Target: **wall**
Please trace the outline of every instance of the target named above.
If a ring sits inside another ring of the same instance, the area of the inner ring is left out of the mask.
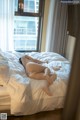
[[[71,63],[72,61],[73,55],[75,44],[76,38],[72,36],[69,35],[68,40],[66,53],[66,57]]]
[[[45,0],[45,4],[44,15],[43,26],[42,39],[41,50],[42,52],[45,51],[45,47],[46,39],[46,33],[48,20],[48,16],[49,10],[50,0]]]
[[[71,63],[72,59],[74,50],[75,42],[76,39],[74,38],[75,34],[74,35],[75,31],[76,28],[75,27],[74,10],[74,7],[76,6],[72,5],[69,5],[68,8],[68,30],[70,35],[68,41],[66,53],[66,57]],[[48,21],[48,16],[49,12],[50,0],[45,0],[45,4],[44,15],[43,27],[42,38],[41,50],[42,52],[45,51],[46,36],[47,25]],[[80,12],[80,5],[76,5],[78,10],[76,11]],[[78,12],[78,14],[80,18],[80,14]]]
[[[66,53],[66,57],[71,63],[72,61],[72,56],[73,58],[74,49],[76,40],[75,37],[76,39],[77,29],[77,24],[80,28],[80,4],[76,5],[69,5],[68,8],[68,26],[69,36],[70,34],[68,41]],[[76,8],[76,12],[75,10]]]
[[[75,27],[79,26],[80,28],[80,4],[76,4],[78,5],[69,5],[68,8],[68,30],[70,35],[75,36],[77,35],[75,35],[77,28]]]

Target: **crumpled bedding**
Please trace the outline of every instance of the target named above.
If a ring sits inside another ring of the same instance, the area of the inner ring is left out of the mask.
[[[43,111],[53,110],[57,108],[61,108],[63,107],[66,91],[68,81],[70,70],[70,66],[69,62],[65,58],[58,54],[50,52],[44,52],[40,53],[36,52],[29,53],[7,52],[3,52],[1,53],[4,58],[6,58],[5,62],[9,63],[4,66],[8,65],[8,73],[6,74],[6,78],[7,82],[5,82],[4,86],[6,87],[9,94],[11,98],[11,114],[18,115],[28,115],[33,114],[38,112]],[[34,58],[44,61],[46,61],[45,66],[49,67],[52,73],[53,73],[55,69],[55,71],[57,75],[57,78],[50,87],[50,89],[53,94],[52,96],[48,96],[41,88],[42,85],[45,84],[45,80],[36,80],[28,78],[25,72],[25,70],[23,66],[19,63],[19,58],[26,54],[31,56]],[[61,68],[58,70],[53,68],[57,68],[57,67]],[[6,81],[3,79],[1,78],[2,81]],[[4,73],[5,75],[5,72]]]

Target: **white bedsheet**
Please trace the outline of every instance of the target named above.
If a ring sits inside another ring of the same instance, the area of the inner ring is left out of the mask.
[[[9,66],[9,73],[8,78],[10,78],[7,84],[4,85],[6,86],[9,96],[10,94],[11,100],[11,114],[20,115],[27,115],[36,113],[42,111],[54,110],[56,108],[61,108],[63,107],[66,90],[68,77],[69,77],[70,69],[70,65],[68,61],[63,57],[55,53],[47,52],[46,54],[45,52],[41,53],[29,53],[27,54],[33,56],[33,57],[41,60],[46,61],[49,63],[44,65],[48,66],[51,70],[53,73],[54,69],[53,71],[53,66],[55,67],[59,66],[61,67],[60,70],[54,72],[58,73],[57,74],[57,78],[50,87],[50,89],[53,94],[52,96],[48,96],[41,88],[40,90],[41,85],[44,84],[45,80],[40,80],[42,81],[36,80],[31,79],[26,76],[24,68],[18,61],[19,61],[19,57],[20,57],[24,54],[15,53],[11,53],[5,52],[7,53],[3,53],[3,57],[4,55],[7,59]]]

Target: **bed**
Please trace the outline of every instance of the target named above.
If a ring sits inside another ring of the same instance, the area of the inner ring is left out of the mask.
[[[7,111],[5,110],[10,110],[10,97],[5,86],[4,87],[0,86],[0,111],[5,111],[3,110]]]
[[[56,53],[50,52],[40,52],[42,53],[36,52],[27,53],[11,52],[4,52],[0,51],[0,112],[4,110],[9,110],[11,115],[29,115],[42,111],[47,111],[54,110],[59,108],[63,108],[64,104],[65,97],[66,93],[67,86],[70,70],[70,64],[67,59]],[[19,63],[19,58],[26,54],[31,56],[39,60],[46,61],[46,66],[50,68],[51,72],[55,71],[57,75],[57,77],[56,79],[50,87],[49,87],[52,93],[52,96],[48,96],[41,88],[41,87],[45,80],[35,80],[30,78],[26,75],[24,67]],[[56,69],[59,68],[61,69]]]

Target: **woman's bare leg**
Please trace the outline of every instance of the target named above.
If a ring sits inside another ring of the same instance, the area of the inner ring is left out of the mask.
[[[41,89],[48,95],[51,96],[52,94],[50,90],[49,89],[49,85],[50,85],[47,80],[47,75],[46,77],[44,73],[32,73],[34,74],[30,74],[29,77],[34,79],[41,80],[45,80],[42,86],[41,85]]]
[[[47,95],[51,96],[52,94],[49,88],[49,86],[50,86],[52,82],[50,84],[49,79],[51,81],[52,78],[46,75],[46,77],[44,73],[32,73],[34,74],[30,74],[29,77],[34,79],[41,80],[45,80],[42,86],[41,85],[42,90],[44,90],[45,91]]]
[[[49,68],[45,68],[45,72],[44,70],[45,74],[46,75],[50,75],[50,69]]]
[[[52,84],[55,79],[57,78],[57,74],[55,73],[51,74],[50,70],[51,69],[47,68],[45,70],[45,76],[47,76],[47,81],[48,79],[49,84]]]
[[[37,59],[32,58],[31,56],[25,55],[25,58],[31,60],[29,61],[34,62],[40,64],[44,63],[44,62]]]
[[[30,76],[29,77],[34,79],[41,80],[47,80],[47,75],[46,77],[44,73],[32,73],[28,75]]]
[[[53,82],[57,77],[57,75],[55,74],[53,74],[49,76],[50,75],[46,75],[43,73],[33,73],[29,74],[29,77],[34,79],[41,80],[47,80],[50,86],[52,84]]]
[[[52,96],[53,95],[50,90],[49,88],[49,84],[48,83],[44,83],[46,84],[42,86],[42,89],[47,95]]]
[[[50,75],[50,79],[47,79],[50,85],[54,82],[52,81],[55,81],[57,77],[57,75],[58,74],[54,73]]]
[[[30,62],[26,64],[26,70],[30,73],[35,73],[33,72],[38,73],[43,72],[43,74],[46,67],[41,65],[41,64],[36,63],[32,62]]]

